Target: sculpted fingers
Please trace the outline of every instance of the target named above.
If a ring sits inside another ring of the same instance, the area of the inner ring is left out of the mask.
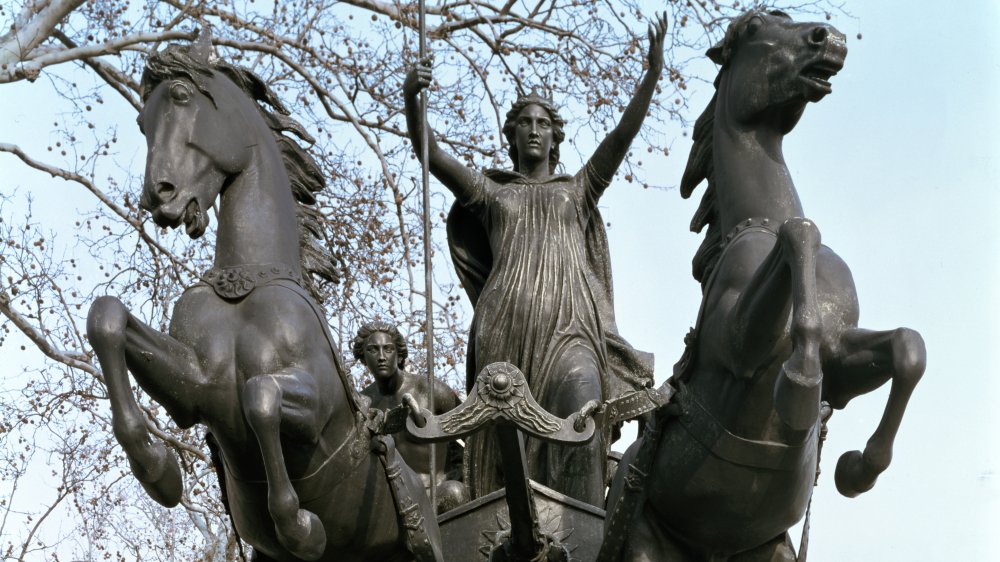
[[[433,77],[433,73],[431,68],[427,67],[419,67],[417,72],[418,76],[418,83],[423,87],[428,87]]]
[[[667,27],[667,16],[665,11],[664,13],[659,14],[654,22],[650,24],[650,35],[651,47],[656,47],[662,50]]]
[[[410,69],[405,79],[403,87],[404,95],[409,96],[415,96],[421,91],[429,86],[433,77],[433,73],[432,66],[433,58],[429,56],[421,60]]]
[[[648,58],[651,68],[657,68],[662,66],[663,58],[664,41],[667,25],[667,17],[665,12],[659,15],[649,26],[648,35],[650,43]]]

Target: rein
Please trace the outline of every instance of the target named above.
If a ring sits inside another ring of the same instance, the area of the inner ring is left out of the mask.
[[[821,472],[820,468],[822,448],[827,436],[828,430],[827,422],[832,414],[832,410],[827,403],[823,402],[821,405],[821,412],[820,416],[821,420],[817,445],[817,454],[815,475],[813,489],[818,486]],[[809,533],[811,521],[811,511],[813,494],[811,491],[804,520],[796,562],[806,562],[809,542]]]

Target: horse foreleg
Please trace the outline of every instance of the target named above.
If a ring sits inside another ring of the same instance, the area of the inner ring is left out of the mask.
[[[792,354],[782,365],[780,374],[774,389],[774,405],[781,420],[794,430],[805,430],[814,426],[818,419],[820,410],[821,384],[823,376],[820,360],[820,346],[823,326],[817,297],[816,266],[821,237],[818,228],[808,219],[794,218],[785,222],[779,231],[778,243],[788,249],[792,283],[792,317],[791,326]]]
[[[774,391],[774,403],[781,420],[794,430],[810,429],[818,419],[821,387],[820,348],[822,325],[817,298],[816,271],[817,255],[820,245],[820,233],[814,223],[801,217],[786,220],[779,229],[773,247],[762,261],[741,293],[730,318],[731,368],[740,375],[750,375],[771,359],[785,331],[791,307],[791,354],[783,364]]]
[[[917,332],[904,328],[889,331],[849,330],[841,337],[839,357],[826,369],[828,377],[824,390],[824,397],[837,409],[843,408],[853,398],[878,388],[888,380],[892,381],[888,400],[879,425],[867,443],[864,452],[850,451],[840,456],[835,473],[835,480],[838,491],[844,496],[854,497],[871,489],[879,475],[886,470],[891,461],[893,444],[910,397],[923,374],[926,364],[926,353],[923,340]]]
[[[316,402],[320,397],[312,376],[298,369],[288,369],[276,374],[256,376],[247,381],[244,388],[243,407],[246,418],[257,438],[263,459],[268,486],[268,508],[275,525],[276,534],[282,545],[297,557],[306,560],[315,560],[321,556],[326,546],[326,535],[321,521],[316,514],[300,508],[299,498],[293,487],[288,473],[280,438],[284,425],[285,433],[293,434],[295,439],[315,443],[319,439],[329,415],[323,416]]]
[[[131,392],[128,376],[130,370],[142,388],[163,405],[180,426],[190,426],[195,418],[178,393],[188,385],[178,384],[183,377],[200,372],[193,350],[170,337],[154,330],[131,315],[121,301],[113,297],[105,296],[97,299],[91,306],[87,320],[87,335],[101,366],[111,405],[113,433],[127,454],[133,473],[152,498],[164,506],[173,507],[181,500],[182,480],[177,457],[161,443],[152,441],[143,415]]]

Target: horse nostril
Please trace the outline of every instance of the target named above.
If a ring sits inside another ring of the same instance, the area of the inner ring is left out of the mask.
[[[174,185],[168,182],[159,182],[156,186],[156,191],[157,195],[162,202],[168,202],[176,196],[176,189]]]
[[[809,38],[810,42],[816,45],[821,45],[826,42],[829,33],[826,27],[815,27],[811,32]]]

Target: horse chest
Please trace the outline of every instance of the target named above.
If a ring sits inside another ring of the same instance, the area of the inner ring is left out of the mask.
[[[171,334],[194,349],[204,372],[210,380],[218,382],[246,380],[260,374],[272,373],[293,364],[310,355],[310,348],[317,344],[315,331],[304,328],[315,324],[312,311],[280,294],[280,298],[275,298],[274,292],[261,287],[240,301],[229,301],[218,297],[211,289],[199,287],[186,293],[177,305],[171,327]]]

